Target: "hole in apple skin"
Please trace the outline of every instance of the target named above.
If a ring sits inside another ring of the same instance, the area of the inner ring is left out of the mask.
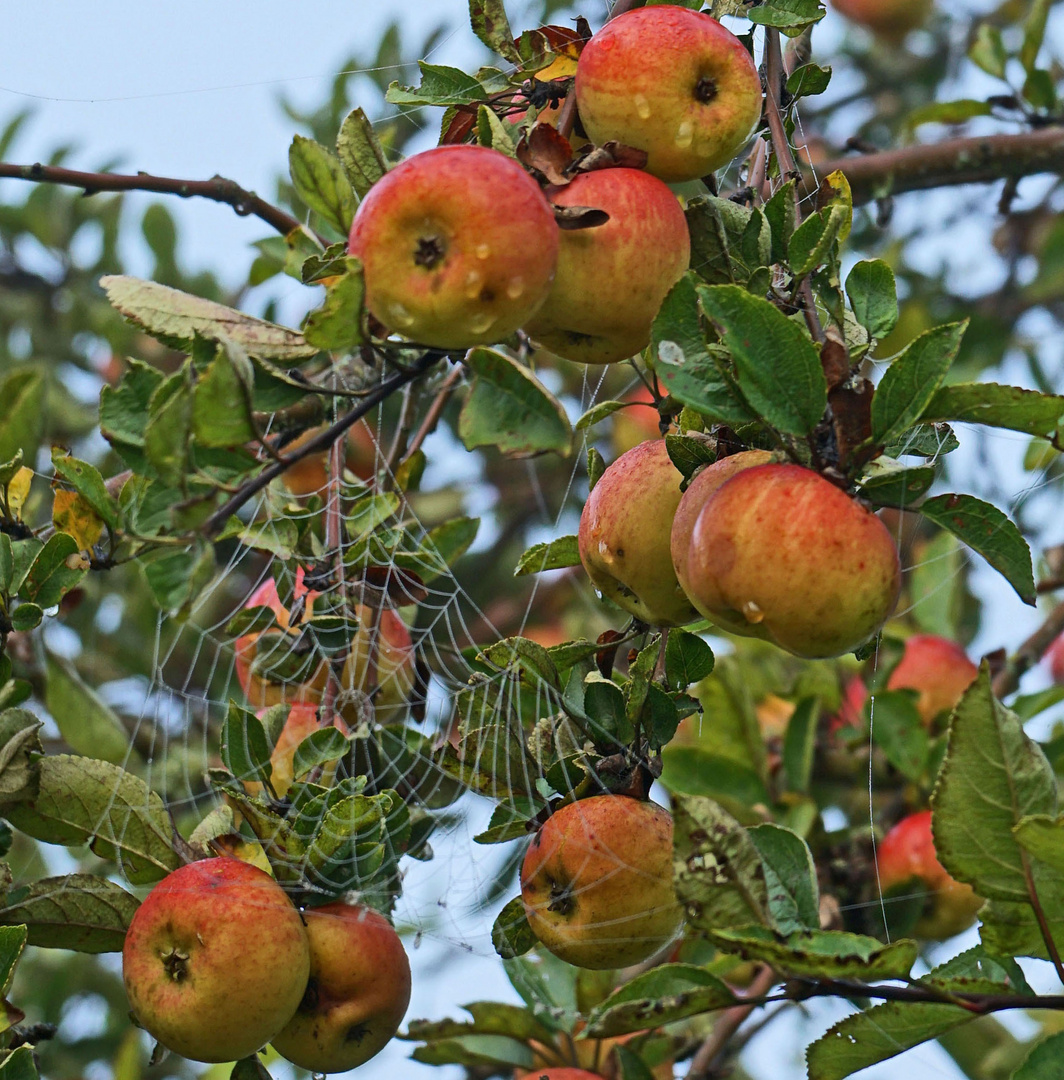
[[[694,96],[697,101],[703,104],[709,104],[717,98],[719,92],[716,82],[711,78],[707,76],[703,76],[697,82],[694,89]]]
[[[436,236],[428,236],[426,237],[419,237],[414,257],[415,264],[428,269],[432,269],[442,261],[445,253],[445,247],[440,237]]]

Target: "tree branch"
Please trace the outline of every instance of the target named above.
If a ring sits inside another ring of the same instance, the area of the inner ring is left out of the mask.
[[[998,674],[993,681],[992,687],[994,695],[1000,700],[1012,693],[1018,688],[1022,676],[1039,662],[1053,643],[1064,631],[1064,602],[1060,602],[1050,613],[1045,621],[1019,648],[1015,654],[1008,659],[1005,666]]]
[[[37,163],[29,166],[0,162],[0,177],[82,188],[86,197],[100,192],[145,191],[176,195],[183,198],[200,197],[229,205],[241,216],[255,216],[285,236],[303,224],[285,211],[268,203],[253,193],[239,186],[236,182],[220,176],[200,181],[155,176],[145,173],[131,175],[85,172]]]
[[[823,176],[840,169],[849,180],[855,205],[865,204],[878,198],[914,191],[973,183],[987,183],[1045,173],[1064,175],[1064,128],[1052,127],[1031,132],[950,139],[936,143],[912,146],[828,162],[818,167],[818,175]],[[815,195],[818,189],[817,180],[807,171],[799,187],[803,198]]]

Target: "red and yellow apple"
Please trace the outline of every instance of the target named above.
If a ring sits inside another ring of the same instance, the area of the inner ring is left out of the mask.
[[[916,923],[913,932],[917,937],[932,940],[944,940],[960,933],[972,925],[983,902],[969,885],[956,881],[939,862],[933,840],[931,811],[923,811],[904,818],[887,833],[876,849],[880,888],[885,898],[910,894],[915,890],[924,889],[928,895],[925,909]]]
[[[831,0],[832,6],[847,18],[872,30],[881,37],[898,40],[927,21],[933,6],[933,0]]]
[[[525,324],[545,301],[555,272],[559,233],[551,208],[538,185],[515,160],[491,148],[450,144],[416,154],[389,171],[370,190],[355,213],[348,249],[363,261],[366,307],[385,327],[417,343],[442,349],[460,349],[497,342]]]
[[[296,703],[292,706],[270,755],[272,789],[278,798],[284,799],[296,778],[294,772],[294,758],[299,745],[309,736],[321,728],[317,705]],[[260,782],[244,781],[244,787],[249,794],[256,795],[262,791],[263,786]],[[338,715],[332,723],[344,734],[348,733],[347,726]],[[260,719],[265,711],[260,710]]]
[[[580,559],[593,584],[605,596],[649,625],[676,626],[693,621],[698,615],[681,589],[670,560],[669,536],[673,517],[680,501],[682,476],[667,454],[665,439],[645,442],[624,454],[608,467],[598,481],[583,508],[578,535]]]
[[[523,1075],[517,1080],[603,1080],[601,1074],[590,1072],[581,1068],[565,1066],[566,1067],[551,1067],[537,1070]]]
[[[672,818],[666,810],[653,803],[619,795],[600,795],[567,804],[554,813],[539,830],[526,853],[521,872],[521,895],[529,924],[539,941],[552,953],[570,964],[591,969],[610,969],[636,964],[659,950],[678,932],[683,916],[672,886]]]
[[[297,497],[304,497],[314,494],[322,494],[328,481],[328,450],[303,458],[281,473],[281,481],[291,494]],[[374,474],[377,458],[377,445],[368,424],[363,420],[358,422],[348,431],[344,444],[345,467],[360,480],[369,480]],[[282,453],[289,456],[325,429],[319,426],[305,432],[284,447]]]
[[[565,359],[592,364],[614,363],[636,355],[649,343],[652,323],[668,291],[689,267],[690,242],[684,213],[675,195],[663,182],[639,169],[613,168],[579,174],[566,186],[547,189],[550,202],[561,207],[591,207],[605,211],[610,219],[597,227],[561,231],[556,276],[545,303],[525,328],[534,341]]]
[[[320,702],[329,676],[328,666],[324,660],[316,665],[309,658],[301,679],[287,682],[276,681],[261,673],[255,665],[282,658],[292,647],[300,632],[299,626],[293,623],[290,611],[280,599],[274,579],[270,577],[255,590],[245,603],[245,608],[268,607],[274,612],[277,627],[240,636],[234,644],[236,677],[245,695],[253,707],[259,709],[287,702]],[[307,589],[303,582],[303,570],[299,567],[292,598],[303,603],[301,623],[310,617],[317,593]]]
[[[152,890],[135,913],[126,935],[123,951],[123,978],[133,1013],[138,1023],[168,1049],[198,1062],[224,1062],[243,1058],[258,1051],[290,1020],[302,999],[310,971],[310,947],[300,914],[278,884],[265,872],[239,859],[220,857],[191,863],[170,874]]]
[[[706,501],[693,527],[685,572],[688,596],[702,613],[730,631],[769,640],[794,655],[809,658],[835,657],[856,648],[878,632],[897,604],[901,585],[900,557],[892,536],[877,517],[813,470],[790,464],[762,464],[741,470],[721,485]]]
[[[655,5],[629,11],[608,22],[584,47],[578,63],[575,85],[580,120],[591,141],[599,145],[612,140],[647,152],[646,171],[669,182],[698,179],[730,163],[753,133],[762,115],[761,83],[754,61],[740,40],[710,15],[673,5]]]
[[[617,457],[645,441],[661,438],[660,421],[660,414],[654,404],[651,392],[645,385],[640,384],[635,390],[629,392],[621,399],[630,406],[615,413],[612,418],[611,445]]]
[[[388,919],[367,907],[336,902],[304,911],[310,954],[310,974],[302,1000],[291,1019],[270,1041],[276,1050],[289,1061],[314,1073],[346,1072],[375,1056],[395,1036],[407,1009],[411,991],[410,964],[398,935]]]
[[[1046,657],[1052,679],[1058,685],[1064,685],[1064,635],[1060,635],[1053,643],[1047,652]]]
[[[358,625],[341,673],[341,691],[358,698],[367,698],[372,701],[378,719],[387,712],[401,708],[409,702],[415,680],[416,656],[409,630],[398,614],[391,608],[374,609],[364,604],[356,604],[353,610]],[[344,702],[343,710],[353,721],[359,710],[359,703]]]

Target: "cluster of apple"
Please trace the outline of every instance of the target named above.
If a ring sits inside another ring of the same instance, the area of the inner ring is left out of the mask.
[[[408,1006],[411,987],[409,962],[398,935],[385,917],[363,906],[333,903],[300,912],[270,874],[236,858],[219,857],[188,863],[157,884],[135,913],[123,947],[123,977],[134,1017],[161,1045],[194,1061],[224,1062],[252,1055],[268,1043],[290,1062],[316,1073],[342,1072],[358,1066],[379,1052],[396,1033]]]
[[[607,23],[583,48],[575,71],[575,94],[580,121],[589,138],[598,145],[619,144],[645,153],[645,168],[613,167],[599,155],[592,171],[554,170],[545,189],[516,161],[496,150],[477,146],[443,146],[410,157],[378,180],[361,203],[351,228],[349,248],[363,263],[366,308],[383,328],[422,345],[453,351],[501,341],[520,328],[557,355],[584,363],[610,364],[638,354],[649,342],[651,324],[667,292],[689,266],[690,242],[682,207],[666,182],[697,179],[726,164],[750,137],[761,115],[762,93],[757,69],[743,44],[711,16],[668,4],[633,10]]]
[[[681,494],[682,475],[670,459],[664,440],[650,440],[625,453],[604,471],[584,506],[579,529],[580,559],[598,590],[648,625],[680,626],[704,616],[730,632],[765,639],[798,656],[816,658],[838,656],[857,647],[877,633],[896,607],[901,584],[899,551],[889,531],[880,519],[814,470],[780,461],[771,452],[752,450],[725,457],[699,472]]]

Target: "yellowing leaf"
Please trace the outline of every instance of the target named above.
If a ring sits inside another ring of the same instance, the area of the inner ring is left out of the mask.
[[[104,523],[84,497],[77,492],[59,489],[54,492],[52,520],[57,530],[67,533],[73,537],[81,550],[90,550],[103,532]]]
[[[833,203],[847,207],[847,217],[845,223],[840,226],[838,233],[839,241],[844,243],[850,233],[852,225],[853,197],[850,183],[842,170],[837,170],[826,177],[826,182],[836,193],[833,199]]]
[[[34,471],[30,467],[23,466],[16,473],[8,485],[7,494],[8,512],[17,520],[21,519],[21,510],[28,495]]]

